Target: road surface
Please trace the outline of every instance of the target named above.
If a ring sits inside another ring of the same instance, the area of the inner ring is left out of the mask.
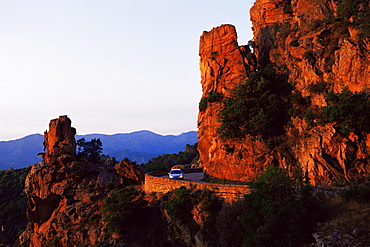
[[[202,172],[197,172],[193,173],[185,173],[184,175],[184,179],[185,181],[196,182],[204,183],[204,182],[200,180],[203,179],[204,175],[204,173]],[[159,176],[163,178],[167,178],[169,179],[168,175],[162,175],[164,176]]]

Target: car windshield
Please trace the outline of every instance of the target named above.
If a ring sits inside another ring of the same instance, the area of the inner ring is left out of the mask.
[[[173,170],[172,169],[171,174],[181,174],[181,171],[179,170]]]

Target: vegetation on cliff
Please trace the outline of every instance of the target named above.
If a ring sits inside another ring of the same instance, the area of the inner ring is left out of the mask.
[[[103,145],[100,139],[98,138],[94,138],[90,141],[86,141],[85,138],[78,139],[76,143],[78,147],[78,155],[83,155],[90,161],[94,163],[98,163],[100,160],[100,156],[102,152],[103,149],[102,146]]]
[[[219,120],[221,124],[219,128],[220,136],[225,139],[236,139],[245,138],[246,135],[256,136],[260,136],[265,140],[272,137],[281,135],[285,133],[285,128],[291,117],[299,117],[304,118],[311,127],[315,119],[322,123],[328,121],[334,124],[337,128],[339,132],[346,136],[352,132],[361,137],[364,133],[370,133],[370,99],[368,91],[356,92],[354,93],[345,88],[339,93],[327,92],[328,88],[328,84],[322,81],[314,84],[309,84],[308,90],[314,94],[321,94],[325,93],[326,97],[327,106],[315,110],[311,108],[311,96],[304,97],[298,92],[292,92],[292,86],[281,77],[274,73],[274,68],[271,63],[264,71],[260,72],[252,73],[246,82],[241,84],[233,91],[232,96],[228,98],[224,101],[224,105],[219,114]]]
[[[370,98],[369,93],[364,91],[360,92],[352,93],[346,88],[340,93],[328,92],[327,97],[328,106],[322,108],[324,117],[328,119],[330,122],[334,123],[339,132],[346,136],[351,132],[353,132],[358,136],[362,136],[366,133],[370,133]]]
[[[360,39],[370,38],[370,0],[341,0],[338,5],[337,11],[338,17],[336,21],[343,27],[347,28],[349,26],[356,28],[360,31],[358,35]]]
[[[213,246],[218,247],[241,246],[310,246],[316,242],[324,241],[340,245],[345,238],[359,238],[350,242],[354,244],[367,243],[367,223],[363,220],[370,216],[370,206],[368,200],[369,187],[354,187],[342,193],[340,197],[335,197],[327,201],[325,194],[315,194],[313,189],[299,169],[291,175],[286,170],[275,167],[269,167],[267,171],[258,178],[257,182],[251,184],[252,192],[244,197],[244,200],[236,201],[232,203],[225,203],[211,190],[194,190],[190,188],[182,187],[158,197],[155,193],[148,195],[129,187],[114,192],[106,200],[105,204],[107,215],[117,217],[112,230],[119,235],[117,241],[135,246],[149,245],[154,246]],[[333,233],[341,237],[329,240]],[[108,224],[113,223],[108,216],[106,220]],[[355,213],[360,213],[362,218],[356,217]],[[135,222],[134,216],[138,217]]]
[[[164,239],[162,229],[164,226],[160,220],[160,212],[155,210],[155,207],[150,207],[148,202],[144,197],[145,193],[143,191],[139,191],[132,186],[129,186],[124,188],[114,191],[110,196],[106,198],[104,203],[103,208],[106,213],[106,215],[104,219],[107,224],[109,233],[117,233],[120,239],[126,242],[131,242],[140,243],[141,246],[160,246],[160,242]],[[145,231],[145,236],[142,235]]]
[[[317,200],[313,197],[309,183],[303,176],[300,168],[294,172],[294,176],[290,176],[286,170],[272,166],[269,166],[264,174],[259,177],[258,181],[251,183],[252,192],[244,197],[246,211],[241,219],[244,229],[244,242],[245,246],[296,246],[309,241],[315,224],[318,219],[318,205]]]
[[[245,181],[254,181],[271,163],[280,167],[295,167],[298,163],[304,164],[304,168],[314,185],[348,185],[369,179],[369,119],[368,87],[370,75],[369,65],[370,43],[370,1],[351,0],[289,1],[256,1],[250,11],[253,28],[253,53],[257,58],[253,62],[248,55],[244,53],[244,46],[238,45],[235,41],[233,28],[223,25],[203,34],[200,43],[200,55],[203,96],[198,117],[200,157],[206,172],[213,177],[223,179]],[[275,75],[271,74],[266,70],[269,66],[273,67]],[[216,97],[215,92],[222,92],[222,97]],[[209,56],[213,51],[217,51],[217,56]]]
[[[2,244],[11,246],[15,241],[20,231],[24,230],[27,223],[26,214],[27,198],[23,190],[24,189],[25,179],[27,175],[30,170],[30,167],[20,169],[0,171],[0,245]]]
[[[311,243],[316,240],[310,237],[313,232],[318,241],[341,241],[349,241],[360,244],[367,242],[368,222],[363,220],[370,217],[369,192],[369,187],[363,186],[355,186],[342,192],[340,197],[336,197],[328,201],[322,200],[319,205],[313,196],[311,188],[300,172],[296,172],[294,176],[290,176],[286,170],[274,167],[270,167],[256,182],[251,184],[252,193],[245,196],[244,200],[231,203],[225,203],[210,190],[193,190],[189,188],[182,187],[159,197],[155,193],[148,195],[130,186],[115,190],[105,199],[103,216],[110,235],[116,234],[115,243],[136,246],[190,246],[197,241],[215,246],[225,247],[232,246],[301,246],[306,243]],[[24,180],[29,168],[12,171],[0,171],[1,199],[0,221],[2,229],[0,244],[13,244],[19,231],[25,226],[25,213],[26,199],[23,193]],[[96,211],[81,224],[88,222],[93,226],[100,224],[101,218]],[[96,246],[110,246],[110,239],[105,239],[101,242],[95,242]],[[49,244],[60,243],[54,237]],[[86,217],[86,212],[82,211],[82,218]],[[65,230],[70,230],[70,222]]]
[[[219,198],[215,196],[214,192],[209,190],[198,190],[194,191],[188,188],[182,187],[166,194],[159,198],[156,194],[146,195],[143,191],[139,191],[132,187],[125,187],[114,192],[105,200],[104,209],[106,213],[105,220],[107,224],[109,232],[117,235],[117,241],[134,246],[190,246],[193,241],[194,236],[202,230],[210,230],[215,231],[214,226],[210,223],[214,223],[214,217],[221,208],[221,202]],[[202,219],[197,223],[193,218],[195,210],[199,210],[199,214]],[[212,242],[212,246],[216,246],[217,241],[213,241],[207,234],[203,236],[210,238],[206,241]],[[213,239],[218,237],[212,235]]]
[[[178,165],[183,165],[188,164],[197,163],[199,159],[199,153],[197,147],[197,142],[193,145],[187,144],[184,151],[181,151],[177,153],[171,154],[164,154],[157,157],[155,157],[151,159],[146,163],[142,165],[142,166],[146,172],[154,171],[159,170],[164,170],[169,171],[173,166]]]
[[[163,203],[163,207],[168,211],[169,216],[179,220],[191,218],[192,201],[190,196],[191,190],[183,186],[173,192],[173,197]]]
[[[220,136],[226,139],[245,138],[246,135],[259,136],[265,139],[285,133],[284,127],[289,119],[288,112],[288,106],[287,99],[291,92],[291,86],[286,81],[286,79],[276,73],[273,64],[269,64],[263,71],[256,72],[251,74],[245,83],[240,84],[224,102],[224,106],[219,113],[218,117],[221,124],[219,130]]]
[[[204,112],[207,107],[208,103],[220,102],[221,101],[223,97],[222,93],[220,93],[215,91],[211,91],[207,93],[207,96],[202,98],[199,103],[199,110]]]

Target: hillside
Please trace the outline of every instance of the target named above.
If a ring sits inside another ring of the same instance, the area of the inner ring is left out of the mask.
[[[176,153],[183,150],[187,144],[193,144],[197,142],[197,132],[193,131],[188,132],[177,135],[161,135],[148,131],[138,131],[136,132],[110,135],[98,134],[80,135],[76,136],[76,139],[84,138],[88,141],[94,138],[100,138],[103,144],[103,153],[111,157],[115,157],[117,160],[121,160],[125,157],[140,164],[147,162],[150,158],[169,153]],[[43,152],[43,136],[39,134],[33,134],[20,139],[9,141],[4,141],[0,142],[0,170],[4,170],[12,167],[16,169],[25,167],[41,161],[41,157],[36,156],[37,153]]]
[[[253,26],[254,39],[246,46],[238,46],[236,29],[230,25],[223,25],[201,35],[199,48],[203,95],[199,105],[198,126],[200,160],[203,164],[206,173],[216,178],[245,181],[255,180],[270,165],[274,165],[292,170],[301,165],[313,185],[345,185],[362,182],[367,179],[370,172],[369,162],[370,140],[370,101],[368,91],[370,80],[370,42],[369,23],[370,1],[294,0],[257,0],[249,12]]]
[[[339,197],[334,197],[330,188],[319,189],[320,193],[315,193],[311,186],[307,185],[299,171],[292,178],[286,170],[271,166],[256,182],[249,185],[252,191],[242,200],[226,203],[211,190],[181,187],[165,194],[146,189],[143,170],[127,159],[118,162],[93,163],[88,158],[76,155],[75,128],[71,127],[71,121],[65,115],[51,121],[50,128],[45,137],[46,151],[43,155],[43,161],[28,168],[0,172],[1,194],[4,201],[0,205],[4,212],[0,216],[1,225],[0,244],[19,246],[153,246],[177,246],[181,247],[206,246],[224,247],[237,246],[368,246],[369,240],[368,228],[370,187],[355,187],[348,190]],[[24,208],[26,213],[28,223],[25,228]],[[16,232],[24,228],[20,235]],[[175,184],[179,181],[168,180]]]

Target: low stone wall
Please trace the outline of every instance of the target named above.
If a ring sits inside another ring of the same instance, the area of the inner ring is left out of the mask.
[[[205,183],[192,182],[183,180],[174,180],[166,178],[157,177],[150,174],[145,174],[145,180],[144,189],[146,193],[150,193],[154,192],[163,193],[180,188],[182,185],[188,188],[199,189],[207,189],[215,191],[216,195],[220,196],[222,199],[223,197],[226,202],[230,202],[241,199],[245,196],[243,195],[250,193],[251,189],[246,185],[219,184]],[[344,187],[313,187],[313,192],[318,198],[322,200],[326,200],[331,198],[339,194],[341,190],[349,189]]]
[[[245,185],[218,184],[192,182],[183,180],[174,180],[166,178],[157,177],[147,174],[146,173],[145,180],[144,189],[146,193],[150,193],[154,192],[165,193],[172,190],[179,188],[182,186],[189,188],[198,189],[203,189],[207,188],[207,189],[215,191],[216,195],[217,195],[224,199],[225,201],[230,202],[240,199],[242,199],[244,195],[249,193],[250,189]]]

